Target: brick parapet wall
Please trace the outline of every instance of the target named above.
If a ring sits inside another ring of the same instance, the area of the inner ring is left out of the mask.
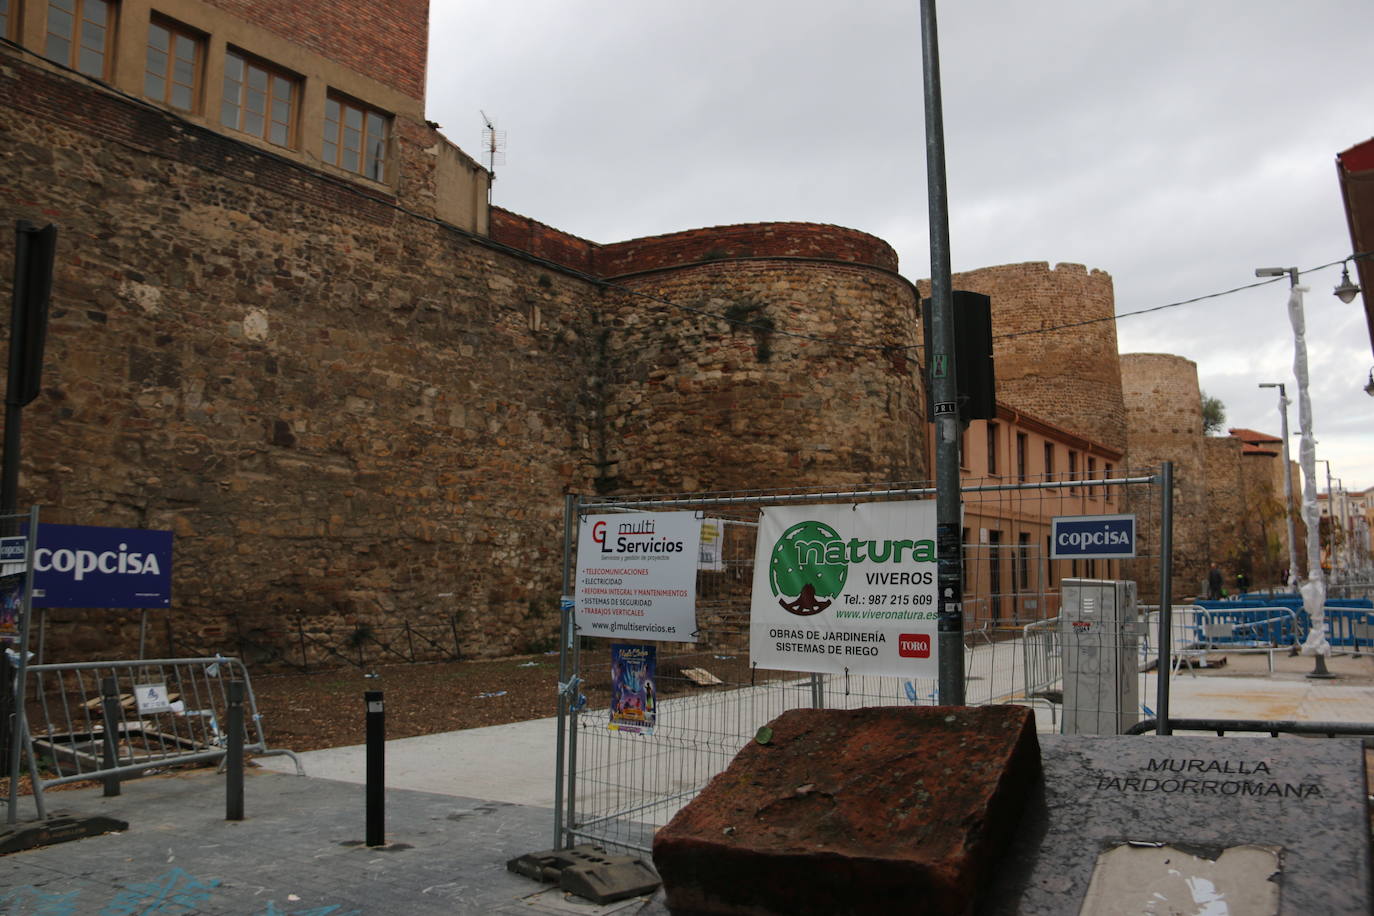
[[[587,275],[597,275],[596,252],[600,245],[556,229],[538,221],[498,207],[490,207],[489,236],[492,240]]]
[[[285,3],[268,0],[205,0],[211,5],[217,7],[351,69],[368,76],[422,102],[425,95],[429,16],[429,0],[390,0],[386,3]]]
[[[796,258],[838,261],[875,267],[895,272],[898,266],[896,252],[884,241],[868,234],[831,225],[800,223],[762,223],[702,228],[600,246],[597,260],[598,274],[611,277],[671,268],[682,265],[734,258]]]
[[[593,243],[530,218],[493,206],[491,213],[491,239],[578,271],[609,279],[723,260],[754,259],[809,259],[865,265],[896,273],[897,254],[886,242],[865,233],[831,225],[800,223],[764,223],[702,228],[608,244]]]

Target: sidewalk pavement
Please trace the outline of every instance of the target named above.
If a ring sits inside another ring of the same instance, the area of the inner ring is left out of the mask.
[[[635,912],[644,906],[640,899],[599,907],[505,870],[507,859],[552,847],[552,810],[460,796],[401,790],[386,792],[386,847],[366,848],[364,787],[338,781],[251,769],[245,773],[245,821],[225,821],[225,777],[206,769],[126,782],[120,797],[103,798],[100,788],[53,792],[46,796],[53,813],[104,815],[128,822],[129,830],[17,853],[0,859],[0,912],[10,916],[104,916],[163,913],[238,916],[359,916],[363,914],[603,914]]]
[[[299,777],[288,757],[260,758],[246,773],[244,822],[225,822],[225,778],[207,769],[125,782],[122,796],[106,799],[97,788],[48,793],[51,813],[102,814],[129,822],[128,831],[22,852],[0,859],[0,915],[127,916],[158,913],[195,913],[231,916],[356,916],[360,914],[599,914],[663,913],[662,906],[637,899],[600,907],[506,871],[507,859],[552,848],[555,721],[541,720],[386,742],[386,847],[365,847],[364,747],[358,746],[301,753],[307,776]],[[1281,677],[1191,677],[1184,673],[1173,680],[1171,707],[1173,716],[1368,721],[1374,708],[1374,686]],[[1036,709],[1042,731],[1052,730],[1046,714]],[[19,816],[32,818],[31,800],[25,799]]]

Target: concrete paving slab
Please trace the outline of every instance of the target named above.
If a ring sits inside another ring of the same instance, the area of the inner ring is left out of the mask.
[[[547,718],[511,724],[387,741],[386,780],[387,788],[480,798],[514,804],[553,807],[557,719]],[[1188,718],[1285,719],[1360,722],[1374,722],[1374,685],[1308,679],[1301,676],[1195,676],[1182,672],[1171,681],[1171,715]],[[779,711],[766,704],[755,708],[759,687],[665,700],[663,720],[697,725],[696,717],[724,720],[766,716],[744,729],[745,736]],[[362,784],[365,780],[365,747],[359,745],[306,752],[299,756],[309,776]],[[1040,734],[1057,733],[1061,719],[1047,703],[1031,703]],[[1152,709],[1157,695],[1157,677],[1151,673],[1140,675],[1139,698]],[[861,706],[875,701],[872,695],[827,696],[828,705]],[[289,757],[259,758],[259,766],[283,773],[295,772]],[[645,772],[654,745],[642,741],[648,754],[638,753],[624,764]],[[675,797],[698,786],[672,785],[659,794]],[[650,819],[661,824],[677,810],[677,804],[654,814]],[[900,680],[892,678],[890,689],[878,696],[901,696]],[[600,810],[595,798],[587,798],[591,810]],[[619,783],[607,778],[608,793]],[[799,690],[794,702],[809,698]],[[728,755],[721,758],[720,769],[730,762]]]
[[[557,719],[547,718],[511,724],[391,740],[386,743],[386,784],[388,788],[470,797],[521,805],[553,807]],[[361,784],[367,779],[364,744],[306,752],[298,755],[308,776]],[[295,773],[295,764],[287,757],[258,758],[259,766],[282,773]]]
[[[507,859],[550,846],[552,814],[548,809],[470,798],[398,790],[387,792],[386,847],[368,848],[363,843],[366,827],[363,789],[347,783],[256,770],[245,775],[246,820],[224,821],[224,777],[202,770],[126,783],[121,796],[107,799],[96,788],[49,794],[55,809],[117,817],[130,823],[129,831],[14,854],[0,861],[0,912],[13,916],[44,913],[87,914],[175,912],[240,916],[350,916],[354,914],[603,914],[633,912],[643,901],[598,907],[580,900],[573,911],[563,893],[505,870]]]

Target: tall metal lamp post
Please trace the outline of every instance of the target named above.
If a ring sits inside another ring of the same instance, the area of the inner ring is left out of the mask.
[[[1286,388],[1284,383],[1260,383],[1259,388],[1277,388],[1279,392],[1279,406],[1281,417],[1284,492],[1285,496],[1287,531],[1287,543],[1289,559],[1289,570],[1287,582],[1290,588],[1296,589],[1299,581],[1296,539],[1295,532],[1295,511],[1294,507],[1289,442],[1288,409],[1290,402],[1286,396]]]
[[[1338,518],[1337,508],[1334,495],[1332,474],[1329,459],[1317,459],[1317,462],[1325,465],[1327,488],[1327,509],[1329,521],[1329,562],[1333,575],[1333,581],[1339,565],[1338,558],[1338,540],[1337,531],[1344,529],[1344,524]],[[1339,481],[1339,477],[1334,479]]]
[[[1319,521],[1315,499],[1315,440],[1313,436],[1303,300],[1306,287],[1299,285],[1299,270],[1295,267],[1269,267],[1255,269],[1256,277],[1272,277],[1289,276],[1290,282],[1288,310],[1295,343],[1294,371],[1298,393],[1299,421],[1301,434],[1300,463],[1303,473],[1303,517],[1307,534],[1308,576],[1300,590],[1311,626],[1303,647],[1303,653],[1315,656],[1315,668],[1308,676],[1314,678],[1329,678],[1333,676],[1326,668],[1325,658],[1330,652],[1324,617],[1326,586],[1320,562]]]

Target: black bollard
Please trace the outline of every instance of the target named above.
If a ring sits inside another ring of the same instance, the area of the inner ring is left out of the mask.
[[[244,682],[236,679],[228,683],[226,766],[226,820],[239,821],[244,820],[244,782],[243,759],[244,727]]]
[[[366,846],[371,847],[384,845],[384,791],[385,717],[382,691],[365,691],[366,727]]]
[[[103,767],[108,770],[118,766],[117,746],[119,722],[121,718],[116,677],[110,676],[101,679],[102,712],[104,728],[103,757]],[[122,794],[119,779],[115,774],[104,777],[104,797],[113,797]]]

